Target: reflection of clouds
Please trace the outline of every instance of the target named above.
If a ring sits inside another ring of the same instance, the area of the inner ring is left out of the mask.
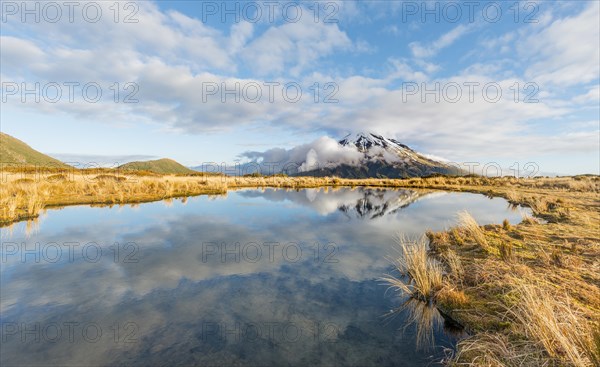
[[[447,194],[432,200],[421,200],[410,191],[344,189],[327,191],[318,190],[273,190],[232,192],[226,200],[212,201],[205,198],[191,198],[185,206],[175,200],[170,208],[158,203],[141,205],[136,209],[125,207],[120,209],[73,207],[49,213],[47,221],[40,221],[40,230],[27,238],[15,231],[6,241],[34,243],[95,242],[102,247],[103,257],[95,264],[78,258],[73,262],[63,260],[56,263],[10,261],[2,264],[1,309],[4,320],[101,319],[139,322],[145,338],[129,349],[113,354],[115,346],[107,341],[85,346],[83,350],[94,348],[92,354],[72,350],[76,345],[59,345],[43,352],[56,359],[55,364],[64,364],[67,355],[71,364],[91,364],[124,358],[132,364],[160,364],[166,360],[181,361],[183,351],[195,350],[183,364],[218,364],[219,360],[232,363],[277,364],[276,357],[298,364],[338,364],[339,354],[349,358],[348,364],[369,364],[377,355],[386,356],[380,366],[404,359],[398,354],[405,348],[392,340],[398,324],[383,335],[378,319],[389,308],[376,281],[390,266],[385,257],[390,254],[393,235],[399,231],[416,237],[429,228],[437,230],[453,220],[457,211],[467,209],[482,223],[520,220],[520,214],[508,211],[504,200],[490,200],[481,195]],[[209,321],[232,324],[238,322],[294,322],[308,329],[316,321],[334,322],[341,330],[336,346],[326,346],[307,339],[291,345],[274,346],[265,340],[249,347],[243,343],[216,343],[209,348],[197,338],[199,323]],[[263,255],[256,262],[246,261],[242,252],[238,262],[230,256],[223,262],[220,255],[207,256],[203,243],[227,244],[229,248],[238,241],[241,246],[250,242],[263,246]],[[280,251],[270,260],[263,243],[280,242],[279,250],[289,242],[297,243],[303,256],[296,262],[286,260]],[[137,263],[114,262],[113,242],[138,244]],[[2,363],[27,354],[32,364],[40,356],[37,352],[11,344],[2,349],[8,352]],[[324,262],[328,253],[322,246],[329,243],[336,244],[329,262]],[[309,360],[323,348],[323,359]],[[315,255],[315,243],[321,244],[320,252]]]
[[[403,232],[409,235],[419,235],[429,228],[437,230],[454,220],[454,213],[467,208],[482,223],[499,222],[506,217],[520,220],[520,214],[507,212],[504,201],[492,201],[480,195],[448,194],[431,201],[417,201],[416,207],[406,207],[406,197],[413,201],[413,195],[402,190],[388,192],[345,189],[327,193],[317,191],[318,200],[341,206],[326,217],[299,213],[294,209],[272,204],[255,216],[251,206],[245,212],[230,211],[220,214],[206,208],[207,215],[203,214],[203,201],[193,201],[188,206],[195,206],[190,213],[173,213],[171,208],[163,208],[164,215],[149,214],[145,222],[136,219],[136,211],[122,217],[131,222],[116,226],[116,222],[98,223],[94,225],[67,227],[45,236],[40,233],[28,239],[18,238],[10,239],[14,243],[27,242],[29,249],[35,241],[44,244],[50,243],[79,242],[81,248],[93,239],[103,249],[101,261],[94,263],[87,262],[79,256],[72,264],[64,251],[60,263],[52,264],[43,261],[37,265],[29,256],[27,264],[20,264],[20,254],[9,257],[2,267],[5,294],[0,305],[3,312],[16,305],[19,299],[33,304],[81,302],[82,296],[91,292],[79,289],[86,281],[93,282],[100,273],[104,283],[87,288],[94,291],[88,296],[92,302],[99,293],[103,302],[111,302],[127,292],[142,296],[156,288],[173,288],[183,279],[198,281],[237,274],[277,272],[285,265],[308,270],[310,265],[319,265],[318,274],[324,278],[341,277],[358,280],[377,278],[388,264],[384,257],[389,256],[391,239],[396,232]],[[315,209],[320,214],[321,207],[311,206],[304,192],[268,190],[261,194],[268,200],[280,201],[285,200]],[[121,249],[120,261],[114,262],[114,243],[137,243],[136,263],[123,263],[125,252]],[[290,249],[301,251],[299,260],[295,261],[292,256],[286,258],[283,250],[288,243],[297,244]],[[31,294],[25,284],[35,284],[46,291],[42,294]],[[257,193],[246,190],[234,200],[243,201]],[[389,214],[381,216],[370,215],[371,220],[362,220],[370,212]],[[234,255],[223,253],[234,248],[239,243]],[[81,279],[80,274],[92,274],[90,278]],[[256,246],[262,251],[256,261]],[[344,214],[352,211],[357,215],[350,217]],[[60,273],[61,284],[54,281]],[[278,247],[270,247],[271,242],[279,243]],[[53,293],[60,299],[52,300]],[[403,211],[395,209],[404,206]]]
[[[11,337],[3,346],[2,361],[7,364],[16,361],[21,364],[35,363],[81,365],[99,364],[114,365],[159,365],[170,364],[223,366],[238,365],[280,365],[282,360],[291,365],[379,365],[398,365],[398,361],[409,360],[412,365],[425,365],[430,361],[429,356],[414,350],[414,344],[397,340],[403,320],[399,319],[389,324],[380,317],[388,307],[382,293],[384,289],[374,281],[354,282],[341,278],[315,283],[308,282],[294,269],[288,268],[277,275],[261,274],[230,277],[199,282],[182,281],[172,289],[158,289],[141,298],[129,297],[108,307],[99,305],[77,309],[66,306],[49,308],[33,308],[28,311],[29,320],[63,323],[68,321],[97,322],[108,335],[97,343],[87,343],[77,337],[74,343],[23,343]],[[110,328],[115,323],[122,325],[133,321],[138,327],[137,342],[130,345],[115,345]],[[258,325],[262,330],[258,337],[248,338],[240,331],[247,325]],[[285,329],[291,325],[300,331],[298,337],[284,337]],[[215,334],[205,331],[216,325],[221,331]],[[438,343],[444,339],[438,333]],[[412,335],[408,332],[405,337],[412,339]]]
[[[402,232],[410,236],[418,236],[428,229],[439,230],[452,222],[457,211],[467,209],[482,223],[499,222],[506,217],[520,220],[520,214],[507,211],[505,202],[490,200],[481,195],[461,194],[447,194],[435,200],[419,201],[407,208],[405,198],[414,198],[403,190],[389,193],[347,189],[327,193],[319,192],[317,201],[325,201],[341,206],[343,213],[336,209],[327,217],[298,212],[293,208],[283,208],[279,205],[264,206],[259,215],[253,215],[254,207],[247,207],[245,211],[226,211],[218,214],[209,208],[203,208],[204,201],[191,201],[182,213],[172,211],[182,207],[163,208],[164,215],[148,214],[145,223],[136,218],[138,212],[132,212],[122,218],[131,222],[116,226],[116,222],[98,223],[94,225],[67,227],[45,236],[40,233],[28,239],[12,238],[14,243],[27,242],[30,249],[34,242],[47,243],[79,242],[81,248],[93,239],[102,249],[102,259],[96,263],[87,262],[79,256],[72,263],[64,251],[60,262],[53,264],[42,261],[37,265],[30,256],[27,264],[21,264],[19,254],[11,257],[2,265],[3,293],[0,309],[6,311],[18,304],[65,304],[86,301],[114,302],[128,292],[141,297],[157,288],[173,288],[183,279],[198,281],[240,274],[278,273],[284,265],[300,269],[307,278],[314,277],[313,271],[322,279],[342,277],[358,281],[377,278],[388,265],[386,257],[391,251],[391,240],[395,233]],[[304,192],[268,190],[263,193],[265,199],[277,202],[285,200],[312,208]],[[120,261],[114,261],[114,242],[137,244],[136,263],[123,263],[126,252],[121,248]],[[256,194],[251,190],[235,196],[235,202]],[[31,293],[27,283],[45,291],[38,294]],[[369,215],[370,220],[363,220],[364,213],[389,213],[382,216]],[[291,255],[286,258],[283,250],[289,246]],[[300,250],[299,260],[294,259],[296,250]],[[374,202],[365,208],[364,200]],[[349,217],[345,214],[353,211],[357,214]],[[398,205],[405,205],[404,209],[397,211]],[[333,199],[321,200],[330,194]],[[257,258],[256,247],[262,251]],[[225,254],[233,249],[235,254]],[[318,214],[321,207],[315,207]]]

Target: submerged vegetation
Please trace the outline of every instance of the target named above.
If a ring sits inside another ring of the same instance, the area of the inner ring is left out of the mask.
[[[457,352],[447,363],[461,366],[591,366],[600,364],[600,177],[584,176],[550,178],[478,177],[474,176],[414,178],[401,180],[387,179],[368,179],[352,180],[333,177],[320,178],[252,175],[244,177],[231,177],[214,174],[162,175],[144,171],[134,172],[105,169],[81,170],[26,170],[22,169],[4,169],[0,186],[0,225],[7,225],[16,221],[36,218],[45,208],[78,204],[126,204],[205,194],[221,195],[238,188],[276,187],[294,189],[317,187],[393,187],[434,189],[482,193],[490,197],[504,197],[512,205],[530,207],[534,216],[525,218],[518,224],[504,223],[482,226],[468,213],[459,213],[456,226],[441,233],[427,232],[427,238],[415,241],[399,240],[399,254],[393,259],[400,276],[390,275],[384,279],[393,287],[409,295],[411,307],[415,307],[414,301],[434,307],[466,329],[471,336],[459,342]],[[428,315],[431,310],[421,310]]]

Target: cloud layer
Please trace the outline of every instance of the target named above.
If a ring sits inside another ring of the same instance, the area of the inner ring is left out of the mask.
[[[293,132],[317,131],[336,137],[367,128],[403,141],[422,150],[454,160],[483,157],[509,157],[530,154],[533,145],[537,153],[582,154],[598,152],[598,124],[588,124],[597,117],[600,55],[596,46],[600,40],[598,2],[560,7],[545,3],[538,14],[539,22],[502,28],[480,22],[454,25],[431,33],[436,37],[414,38],[403,31],[388,33],[389,23],[366,42],[351,27],[385,20],[387,13],[397,15],[397,7],[339,2],[338,23],[315,22],[309,15],[294,23],[284,21],[211,25],[183,12],[162,9],[154,2],[140,2],[135,24],[115,22],[107,15],[97,23],[76,22],[41,23],[6,22],[1,37],[2,82],[46,85],[55,82],[99,83],[104,95],[98,103],[89,103],[76,94],[74,103],[63,98],[57,103],[20,103],[18,96],[9,96],[6,105],[40,114],[67,114],[78,119],[159,126],[162,130],[191,134],[233,131],[242,127],[283,129]],[[323,139],[307,161],[324,162],[339,155]],[[265,155],[283,154],[306,162],[310,144],[283,152],[274,149]],[[398,52],[387,52],[385,44],[376,43],[380,34],[405,39],[393,45]],[[493,91],[482,87],[491,82],[502,94],[497,101]],[[118,83],[118,103],[114,102],[114,83]],[[138,103],[121,103],[130,94]],[[341,160],[353,162],[354,156],[344,153]],[[104,14],[112,14],[107,3],[102,3]],[[298,87],[302,94],[300,99],[293,98]],[[463,56],[451,55],[460,50]],[[452,61],[443,60],[449,53]],[[368,56],[369,64],[360,61]],[[528,98],[537,102],[523,103]]]

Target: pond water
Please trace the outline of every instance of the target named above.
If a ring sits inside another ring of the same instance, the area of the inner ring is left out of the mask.
[[[456,335],[442,325],[425,331],[427,343],[421,343],[423,329],[406,322],[415,317],[431,323],[430,310],[392,312],[406,301],[377,279],[392,270],[388,257],[394,254],[394,237],[399,231],[409,236],[421,236],[427,229],[440,230],[455,224],[457,211],[468,210],[480,224],[521,221],[523,209],[510,208],[506,201],[475,194],[358,188],[354,189],[260,190],[240,190],[216,197],[205,196],[129,206],[105,207],[74,206],[46,212],[33,228],[22,222],[2,231],[2,257],[0,279],[1,365],[58,365],[65,366],[138,365],[142,366],[183,365],[224,366],[240,365],[347,366],[430,366],[443,358],[446,349],[455,345]]]

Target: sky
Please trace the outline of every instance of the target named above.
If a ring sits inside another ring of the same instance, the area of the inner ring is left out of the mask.
[[[521,168],[533,161],[541,171],[564,174],[600,173],[600,3],[596,1],[500,1],[496,2],[330,1],[277,2],[273,1],[113,1],[24,3],[1,0],[0,71],[2,92],[1,131],[23,140],[36,149],[69,162],[116,162],[170,157],[190,167],[212,162],[242,162],[275,148],[288,149],[320,141],[324,135],[337,140],[350,133],[373,132],[396,139],[418,151],[454,162],[498,163],[502,167]]]

